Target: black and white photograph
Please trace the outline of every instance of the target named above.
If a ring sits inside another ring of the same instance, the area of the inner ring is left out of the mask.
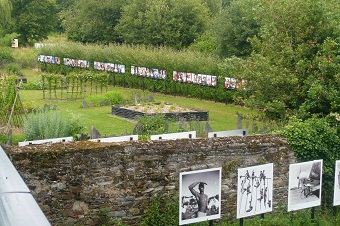
[[[334,190],[333,205],[336,206],[340,205],[340,160],[337,160],[335,164],[335,169],[334,186]]]
[[[288,198],[288,211],[292,211],[318,206],[321,204],[321,194],[322,174],[322,170],[323,160],[315,160],[313,161],[303,162],[301,163],[291,164],[289,168],[289,175]]]
[[[237,198],[237,218],[242,218],[260,214],[272,211],[273,177],[273,163],[268,164],[260,165],[243,168],[238,169],[238,175]]]
[[[221,217],[221,168],[211,168],[213,169],[200,170],[180,173],[180,182],[179,186],[180,190],[179,199],[179,223],[180,225],[193,223],[217,219]]]
[[[38,62],[44,63],[44,55],[38,55]]]

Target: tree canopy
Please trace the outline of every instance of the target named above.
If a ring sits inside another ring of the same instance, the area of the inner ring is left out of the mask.
[[[112,43],[121,41],[118,36],[114,29],[118,22],[121,16],[121,9],[125,1],[121,0],[114,1],[110,0],[104,0],[99,2],[92,0],[82,0],[74,2],[76,3],[65,10],[61,12],[62,20],[62,25],[66,32],[69,39],[75,41],[79,41],[85,43]]]
[[[11,15],[12,5],[10,1],[8,0],[0,0],[0,35],[6,29],[9,24],[11,19]]]
[[[57,22],[58,18],[56,12],[56,5],[55,1],[51,0],[13,0],[13,11],[12,9],[13,24],[12,31],[17,32],[24,43],[28,43],[31,41],[40,41],[47,38],[48,34],[55,29]]]
[[[197,38],[204,33],[207,24],[210,20],[209,14],[209,10],[206,6],[202,4],[201,0],[155,0],[151,1],[141,0],[132,0],[131,2],[123,7],[122,17],[117,25],[116,30],[126,43],[133,43],[151,45],[164,45],[178,48],[187,47]]]

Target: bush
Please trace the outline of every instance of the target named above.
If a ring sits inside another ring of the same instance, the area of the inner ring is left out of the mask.
[[[1,65],[0,67],[3,67],[3,65],[9,63],[13,62],[14,59],[10,50],[11,50],[10,48],[6,47],[0,47],[0,65]]]
[[[28,119],[24,124],[24,132],[26,140],[43,139],[56,138],[61,137],[72,136],[80,133],[83,128],[75,117],[71,119],[66,119],[62,117],[60,113],[56,110],[49,110],[41,110],[34,113],[29,114]]]
[[[167,194],[167,196],[163,196],[159,194],[158,197],[154,197],[150,199],[149,205],[144,211],[142,219],[140,223],[141,226],[158,225],[170,225],[178,225],[178,196],[176,195],[171,194]]]
[[[85,98],[85,101],[88,103],[94,105],[92,106],[97,106],[110,105],[108,104],[114,105],[118,105],[122,103],[123,99],[123,97],[121,93],[113,92],[115,91],[111,91],[104,94],[98,95],[92,95]],[[104,100],[104,104],[103,102]]]
[[[37,80],[37,81],[25,83],[22,83],[22,89],[27,90],[42,90],[42,82],[41,80]]]
[[[340,134],[338,133],[335,121],[333,121],[333,124],[330,123],[331,117],[323,118],[318,118],[314,116],[314,117],[304,121],[303,120],[292,117],[287,125],[281,133],[282,135],[286,137],[290,146],[293,150],[298,160],[302,162],[323,159],[323,179],[322,183],[323,193],[323,203],[329,206],[332,204],[334,181],[334,172],[335,160],[340,159]]]
[[[11,42],[13,38],[17,38],[18,36],[18,34],[14,33],[10,34],[5,34],[4,36],[0,37],[0,46],[3,47],[11,47]]]

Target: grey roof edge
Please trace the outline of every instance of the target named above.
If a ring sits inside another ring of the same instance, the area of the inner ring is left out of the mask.
[[[0,145],[0,226],[47,226],[51,225],[35,200],[27,186],[4,151]]]

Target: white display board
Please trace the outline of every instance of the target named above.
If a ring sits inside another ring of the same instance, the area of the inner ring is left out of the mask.
[[[323,160],[315,160],[313,161],[303,162],[301,163],[291,164],[289,168],[288,205],[288,211],[292,211],[318,206],[321,204],[321,194],[322,174],[322,170]]]
[[[150,140],[165,140],[180,139],[187,138],[191,139],[196,138],[196,131],[189,131],[191,132],[186,132],[174,133],[164,134],[152,135],[150,136]]]
[[[95,139],[91,139],[88,141],[99,142],[115,142],[132,141],[137,141],[138,139],[138,135],[129,135],[127,136],[113,137],[101,138]]]
[[[179,189],[180,187],[179,202],[179,223],[180,225],[211,220],[221,218],[221,168],[211,168],[213,169],[200,170],[180,173],[180,182]]]
[[[62,137],[60,138],[47,139],[39,140],[26,141],[20,142],[19,141],[18,146],[25,146],[33,144],[38,144],[53,143],[57,143],[68,142],[73,141],[73,137]]]
[[[237,204],[237,218],[242,218],[260,214],[272,211],[272,205],[273,183],[273,163],[261,165],[238,169]]]
[[[249,130],[247,129],[239,129],[235,130],[232,130],[216,132],[209,132],[208,134],[208,138],[219,137],[236,136],[244,136],[249,134]]]
[[[340,205],[340,160],[337,160],[335,164],[335,169],[334,186],[334,192],[333,205],[335,206]]]

